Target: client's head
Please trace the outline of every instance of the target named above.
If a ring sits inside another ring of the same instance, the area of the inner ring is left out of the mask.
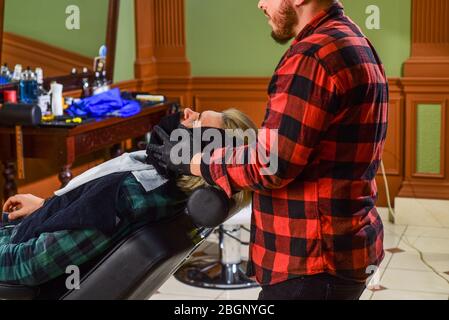
[[[243,136],[244,131],[249,130],[253,130],[256,135],[257,133],[257,127],[247,115],[236,109],[228,109],[222,112],[206,111],[199,113],[187,108],[181,116],[181,124],[188,128],[204,127],[236,130],[232,132],[236,138],[240,139],[245,142],[245,144],[251,143],[254,141],[248,141],[248,136]],[[178,187],[185,192],[188,193],[192,192],[199,187],[204,186],[206,183],[204,179],[197,177],[183,176],[178,178],[177,183]],[[251,191],[240,191],[233,196],[237,209],[243,208],[249,204],[251,200]]]

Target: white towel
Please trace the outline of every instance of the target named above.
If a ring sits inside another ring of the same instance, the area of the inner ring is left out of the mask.
[[[57,196],[61,196],[87,183],[110,174],[124,172],[132,172],[135,177],[142,185],[147,192],[151,191],[165,184],[168,180],[159,175],[152,165],[147,164],[144,162],[146,158],[146,151],[140,151],[132,153],[126,153],[120,156],[95,167],[72,179],[67,186],[53,193]]]

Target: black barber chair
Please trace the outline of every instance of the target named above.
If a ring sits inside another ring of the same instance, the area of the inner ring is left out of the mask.
[[[231,210],[232,203],[222,191],[212,187],[198,189],[190,196],[185,210],[171,219],[146,225],[134,232],[118,243],[104,255],[80,267],[81,275],[79,290],[71,290],[66,287],[67,274],[39,287],[30,287],[0,284],[0,300],[104,300],[127,299],[149,299],[164,283],[190,256],[216,227],[236,213]]]

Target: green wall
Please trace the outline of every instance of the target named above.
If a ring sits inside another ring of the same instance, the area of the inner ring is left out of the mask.
[[[76,52],[80,54],[93,57],[98,55],[98,50],[101,45],[105,43],[108,7],[108,0],[6,0],[5,11],[5,31],[16,33],[25,36]],[[81,23],[80,30],[68,30],[66,27],[66,20],[68,16],[65,9],[70,5],[75,5],[79,6]]]
[[[186,0],[187,51],[192,67],[192,76],[270,76],[286,48],[274,43],[270,36],[271,30],[265,17],[257,7],[258,0]]]
[[[271,30],[267,23],[267,19],[257,7],[258,0],[186,0],[186,10],[188,55],[192,65],[192,76],[270,76],[286,48],[275,43],[270,36]],[[410,56],[411,12],[411,0],[343,0],[348,15],[361,26],[366,35],[372,40],[385,64],[389,76],[402,76],[401,65]],[[365,12],[367,5],[378,5],[381,11],[381,30],[366,30],[365,23],[367,16]]]
[[[135,24],[134,11],[134,0],[121,0],[120,5],[120,11],[118,31],[117,39],[116,58],[114,73],[114,81],[116,82],[134,79],[134,65],[136,54]]]
[[[417,106],[417,165],[416,170],[420,173],[427,173],[440,174],[441,156],[441,141],[442,119],[442,105],[426,104],[421,104]]]
[[[402,76],[402,64],[410,57],[411,51],[411,0],[342,0],[345,7],[346,14],[354,20],[362,29],[365,34],[373,43],[376,49],[379,53],[386,67],[388,76],[393,77],[398,77]],[[366,17],[365,10],[370,5],[377,5],[380,10],[380,30],[368,30],[365,25]]]

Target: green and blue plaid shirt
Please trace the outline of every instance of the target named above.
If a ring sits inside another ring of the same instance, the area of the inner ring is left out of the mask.
[[[187,197],[179,191],[169,192],[163,187],[147,193],[131,173],[124,181],[120,190],[120,195],[116,205],[124,218],[120,223],[116,233],[111,238],[96,230],[62,231],[42,234],[38,237],[25,243],[11,244],[10,239],[14,229],[13,225],[0,228],[0,282],[4,283],[36,286],[47,282],[64,274],[68,266],[79,266],[100,255],[110,248],[114,243],[133,231],[142,224],[167,218],[179,212],[184,205]]]

